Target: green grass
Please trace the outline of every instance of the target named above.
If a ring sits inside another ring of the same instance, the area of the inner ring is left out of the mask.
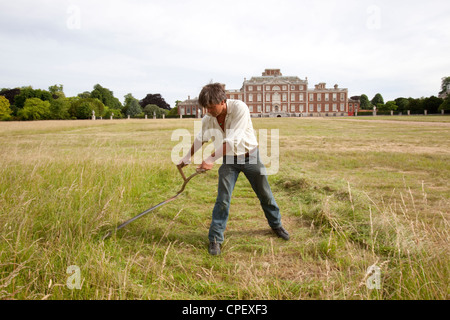
[[[180,141],[170,141],[173,130],[183,128],[193,132],[193,120],[147,120],[12,122],[0,122],[0,298],[5,299],[448,299],[449,271],[448,221],[450,202],[450,128],[446,117],[424,117],[419,123],[409,122],[371,121],[349,118],[323,119],[253,119],[255,129],[280,129],[280,170],[268,178],[282,213],[283,223],[292,236],[287,243],[275,237],[268,227],[258,202],[244,176],[240,177],[234,191],[222,255],[214,258],[207,253],[207,235],[217,187],[217,165],[208,173],[194,178],[178,198],[126,227],[106,241],[101,240],[106,232],[142,211],[174,195],[183,182],[171,158],[171,150]],[[370,290],[365,284],[368,267],[375,264],[381,269],[381,288]],[[72,265],[80,266],[81,289],[68,289],[66,268]],[[186,175],[194,172],[194,166],[185,168]]]

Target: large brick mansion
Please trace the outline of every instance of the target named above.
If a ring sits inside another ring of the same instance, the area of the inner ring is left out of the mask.
[[[348,98],[348,89],[344,88],[339,88],[337,84],[332,88],[327,88],[325,83],[316,84],[314,89],[308,88],[308,82],[307,78],[303,80],[296,76],[283,76],[279,69],[266,69],[261,76],[253,77],[249,80],[245,79],[241,89],[235,90],[226,90],[228,99],[236,99],[244,101],[248,106],[252,117],[288,117],[311,116],[350,116],[359,110],[359,101]],[[200,117],[204,112],[198,104],[198,98],[192,99],[190,98],[178,104],[178,113],[181,115],[192,115]]]

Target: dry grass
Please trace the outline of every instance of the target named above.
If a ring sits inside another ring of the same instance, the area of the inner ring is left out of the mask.
[[[285,242],[276,238],[269,229],[248,182],[241,176],[234,193],[222,256],[212,258],[207,252],[207,233],[216,190],[217,167],[207,174],[193,179],[179,198],[129,226],[108,241],[100,240],[106,231],[139,212],[174,195],[182,183],[179,174],[170,160],[170,151],[177,142],[170,141],[171,132],[179,127],[193,131],[193,120],[56,121],[19,123],[0,123],[0,298],[5,299],[448,299],[448,224],[450,203],[449,132],[448,127],[362,121],[347,121],[343,119],[254,119],[255,128],[280,129],[280,172],[269,178],[282,212],[284,224],[291,234],[291,241]],[[67,288],[67,266],[79,265],[81,273],[81,290]],[[372,290],[366,287],[367,269],[376,264],[381,271],[381,288]]]

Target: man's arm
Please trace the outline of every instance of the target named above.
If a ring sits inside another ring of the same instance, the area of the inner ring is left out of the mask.
[[[177,166],[178,167],[182,168],[190,163],[193,156],[202,146],[205,142],[202,142],[196,139],[192,145],[190,151],[182,158]]]
[[[231,147],[228,142],[224,142],[217,150],[202,162],[202,163],[198,168],[198,169],[211,170],[214,164],[214,162],[222,157],[227,153],[227,148],[231,148]]]

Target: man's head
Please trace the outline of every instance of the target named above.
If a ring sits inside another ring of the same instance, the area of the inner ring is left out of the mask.
[[[225,90],[223,85],[219,83],[212,83],[203,87],[202,91],[200,93],[198,102],[200,106],[206,108],[208,113],[212,116],[216,117],[223,112],[224,108],[226,109],[226,101],[227,99]]]

